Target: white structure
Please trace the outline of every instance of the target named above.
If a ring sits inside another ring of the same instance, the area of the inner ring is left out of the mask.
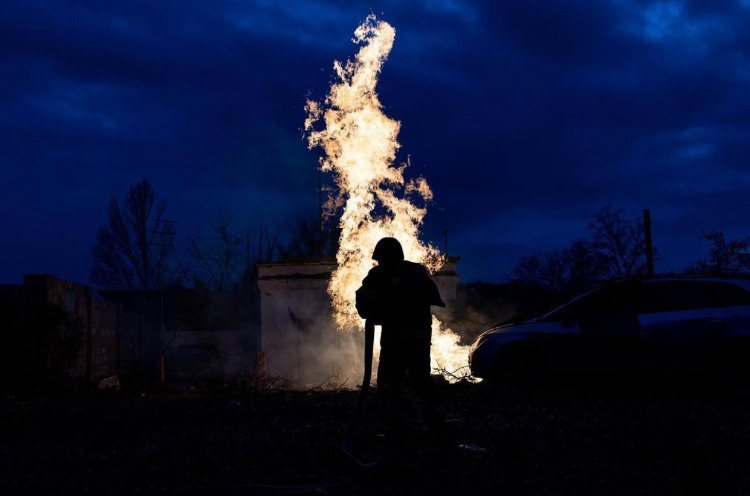
[[[362,374],[363,332],[338,332],[332,317],[331,301],[327,289],[330,275],[337,268],[334,260],[322,261],[285,261],[258,265],[258,283],[260,291],[261,324],[258,350],[265,354],[266,376],[271,377],[280,377],[298,384],[320,384],[332,378],[338,383],[345,382],[353,387],[360,383]],[[456,297],[456,289],[459,279],[456,269],[458,258],[452,256],[441,271],[433,276],[443,299],[449,306]]]

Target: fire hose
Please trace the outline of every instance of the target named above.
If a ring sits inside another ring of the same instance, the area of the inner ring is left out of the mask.
[[[354,443],[360,427],[363,415],[370,384],[372,372],[373,351],[374,343],[375,325],[369,318],[365,322],[364,366],[364,374],[355,409],[346,435],[341,447],[342,451],[363,467],[371,467],[376,465],[380,461],[380,457],[374,457],[370,456],[370,460],[364,460],[355,453]]]

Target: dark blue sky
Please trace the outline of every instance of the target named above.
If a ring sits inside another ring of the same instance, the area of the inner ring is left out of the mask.
[[[661,253],[658,271],[676,270],[708,252],[701,233],[721,229],[731,238],[749,235],[748,201],[750,186],[750,0],[649,1],[627,0],[380,1],[258,0],[253,1],[131,0],[117,2],[5,0],[0,17],[0,210],[3,224],[0,283],[18,283],[26,273],[45,273],[87,284],[91,250],[111,195],[122,197],[130,186],[146,177],[166,203],[168,217],[178,221],[178,240],[222,212],[231,214],[237,227],[277,226],[284,235],[299,217],[317,213],[317,153],[309,150],[302,134],[305,100],[324,98],[333,74],[333,60],[345,61],[357,53],[352,33],[371,11],[396,29],[395,45],[383,68],[378,91],[387,115],[401,122],[400,159],[411,159],[407,175],[423,175],[435,192],[425,220],[424,240],[443,247],[443,231],[448,230],[450,254],[458,256],[461,281],[505,281],[520,255],[561,248],[583,234],[594,213],[605,205],[623,208],[630,219],[650,208],[654,243]]]

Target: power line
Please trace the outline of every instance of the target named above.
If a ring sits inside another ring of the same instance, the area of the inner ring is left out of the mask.
[[[176,231],[176,225],[177,221],[168,219],[156,218],[154,221],[155,227],[150,231],[152,234],[157,236],[157,239],[152,239],[148,244],[152,246],[158,246],[170,248],[173,247],[173,242]]]

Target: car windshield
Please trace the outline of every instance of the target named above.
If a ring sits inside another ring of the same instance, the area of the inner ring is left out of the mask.
[[[544,321],[558,321],[563,317],[569,315],[571,308],[575,307],[582,300],[587,300],[592,295],[602,291],[602,288],[597,288],[580,295],[539,317],[539,320]]]
[[[638,297],[640,293],[641,284],[637,281],[617,281],[600,287],[585,293],[573,299],[543,316],[540,320],[547,321],[576,321],[582,318],[590,318],[595,316],[628,314],[635,313]]]

